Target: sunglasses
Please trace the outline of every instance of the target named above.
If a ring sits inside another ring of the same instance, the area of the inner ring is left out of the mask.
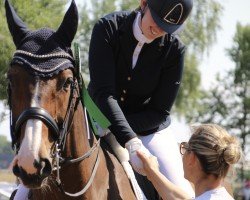
[[[180,154],[183,155],[187,152],[185,151],[190,151],[190,150],[189,146],[187,142],[182,142],[180,145]]]

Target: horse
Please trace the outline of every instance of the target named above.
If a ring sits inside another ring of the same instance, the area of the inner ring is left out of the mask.
[[[84,199],[99,200],[110,199],[115,200],[119,199],[130,200],[136,199],[128,179],[121,165],[104,142],[100,142],[89,129],[86,110],[81,97],[83,85],[79,71],[71,49],[71,44],[76,34],[78,22],[78,13],[76,5],[73,0],[65,15],[61,24],[56,31],[46,28],[31,31],[16,13],[11,4],[6,0],[5,5],[8,26],[17,50],[15,51],[7,73],[8,85],[8,95],[10,110],[10,118],[12,142],[16,150],[16,155],[14,161],[13,172],[24,186],[29,189],[29,199]]]

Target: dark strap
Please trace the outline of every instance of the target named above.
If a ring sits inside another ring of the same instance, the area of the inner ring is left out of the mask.
[[[59,129],[57,124],[53,118],[51,116],[45,109],[37,107],[32,107],[28,109],[24,111],[23,111],[16,122],[15,127],[15,133],[17,133],[21,130],[20,129],[24,122],[25,122],[30,119],[38,119],[44,122],[48,127],[50,129],[54,132],[52,133],[56,133],[56,137],[58,137],[59,133]]]

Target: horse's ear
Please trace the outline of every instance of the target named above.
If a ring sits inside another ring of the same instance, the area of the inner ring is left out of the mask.
[[[14,9],[10,4],[8,0],[5,0],[5,5],[6,15],[8,26],[14,41],[16,47],[18,47],[18,46],[22,40],[26,35],[29,31],[27,27],[23,21],[19,18]]]
[[[72,2],[68,10],[65,15],[63,20],[59,28],[58,27],[57,33],[60,38],[64,43],[67,47],[70,47],[76,33],[78,25],[78,12],[77,7],[74,0],[72,0]]]

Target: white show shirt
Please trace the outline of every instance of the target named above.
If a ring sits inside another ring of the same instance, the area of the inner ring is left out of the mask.
[[[134,51],[132,59],[132,68],[134,69],[135,66],[137,62],[139,54],[140,54],[142,48],[145,43],[149,43],[153,41],[146,38],[143,34],[141,30],[141,14],[142,13],[138,12],[133,24],[133,32],[134,36],[138,42],[138,43]]]
[[[224,187],[219,187],[221,188],[218,188],[211,190],[205,192],[199,196],[194,199],[196,200],[234,200],[232,196],[228,193]]]

